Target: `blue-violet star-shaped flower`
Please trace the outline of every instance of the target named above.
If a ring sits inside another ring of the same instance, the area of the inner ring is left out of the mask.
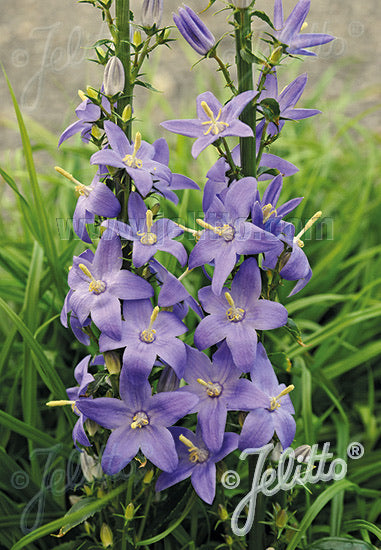
[[[120,239],[110,231],[106,231],[100,240],[92,261],[86,259],[82,256],[73,258],[73,266],[69,273],[68,279],[69,285],[73,291],[69,300],[69,305],[82,325],[90,315],[93,321],[101,331],[111,338],[117,339],[121,337],[121,307],[119,299],[132,300],[148,298],[153,295],[153,289],[147,281],[137,275],[122,269],[122,251]]]
[[[131,192],[128,204],[128,209],[129,225],[116,220],[106,220],[102,225],[109,228],[121,237],[125,239],[133,241],[132,262],[137,267],[141,267],[151,259],[159,250],[167,252],[175,256],[183,266],[187,260],[187,254],[183,245],[173,239],[183,233],[183,230],[171,220],[164,218],[159,218],[154,221],[152,211],[148,209],[139,194],[135,192]]]
[[[263,398],[262,392],[258,391],[253,383],[246,379],[240,378],[240,371],[235,367],[230,351],[224,342],[214,355],[212,362],[204,353],[187,346],[187,362],[184,374],[184,378],[188,385],[181,389],[196,394],[200,399],[191,412],[198,412],[198,422],[200,426],[203,438],[211,451],[218,451],[222,446],[228,410],[252,410],[258,407],[265,407],[269,402]]]
[[[285,307],[279,303],[259,298],[261,293],[261,276],[256,260],[248,257],[241,265],[232,282],[230,292],[226,287],[222,296],[216,296],[210,287],[204,287],[199,292],[199,299],[205,311],[211,314],[201,320],[195,331],[194,340],[197,347],[202,350],[225,339],[233,357],[234,364],[243,371],[247,372],[251,368],[256,356],[257,340],[256,330],[268,330],[280,327],[286,324],[288,315]]]
[[[254,365],[251,371],[251,377],[262,396],[261,401],[268,400],[264,408],[262,404],[257,408],[249,413],[245,420],[241,433],[239,441],[239,448],[242,450],[249,448],[259,448],[268,443],[271,439],[275,431],[284,450],[290,446],[294,438],[296,429],[296,424],[292,415],[295,413],[289,394],[295,387],[291,385],[286,388],[285,384],[279,384],[271,364],[267,357],[264,347],[259,343],[257,349],[257,353]]]
[[[223,106],[210,91],[201,94],[196,98],[198,119],[171,120],[160,123],[163,127],[172,132],[194,138],[197,138],[192,147],[192,155],[195,158],[209,145],[220,138],[228,136],[233,136],[248,137],[253,136],[253,131],[249,126],[237,119],[246,106],[255,96],[256,91],[250,91],[244,92],[236,96]]]
[[[215,464],[232,452],[237,448],[238,434],[225,432],[221,448],[217,452],[210,450],[201,435],[201,431],[198,426],[195,434],[188,429],[179,427],[173,427],[169,428],[174,440],[179,459],[178,467],[171,473],[163,472],[159,477],[155,489],[159,491],[163,490],[191,476],[191,482],[198,496],[208,504],[212,504],[215,496],[216,484],[216,468]]]
[[[300,98],[304,90],[307,83],[307,75],[306,73],[299,76],[278,94],[278,86],[277,77],[274,71],[266,76],[264,88],[258,100],[258,103],[265,99],[270,98],[274,99],[278,102],[280,111],[279,120],[277,124],[270,122],[267,128],[267,133],[272,136],[279,133],[285,124],[285,119],[296,121],[314,116],[322,112],[315,109],[295,108],[296,103]],[[261,137],[266,120],[262,120],[257,127],[257,132]],[[259,104],[257,109],[262,110]]]
[[[242,254],[255,254],[264,252],[279,244],[274,236],[251,223],[246,221],[257,190],[257,184],[255,179],[251,177],[246,177],[232,184],[228,189],[222,201],[215,197],[205,216],[205,220],[196,220],[200,225],[205,228],[189,257],[189,268],[191,269],[214,261],[214,270],[212,284],[213,293],[220,294],[226,279],[233,269],[237,262],[237,257]]]
[[[138,300],[123,303],[123,313],[124,321],[122,321],[121,335],[120,339],[113,339],[104,333],[100,335],[99,346],[101,352],[126,347],[123,356],[123,367],[128,370],[131,380],[135,383],[139,383],[148,376],[158,356],[171,366],[175,371],[178,377],[182,377],[186,359],[186,353],[185,344],[176,337],[185,333],[187,328],[174,313],[166,311],[159,311],[157,305],[153,310],[151,300]]]
[[[171,181],[171,172],[168,167],[155,160],[157,152],[156,148],[161,149],[161,142],[166,140],[162,138],[151,145],[141,139],[141,134],[137,132],[133,143],[130,143],[122,129],[115,124],[109,121],[104,121],[104,127],[110,148],[103,149],[93,154],[90,160],[91,164],[105,165],[124,169],[129,174],[140,193],[145,196],[151,191],[155,180],[158,181],[164,180],[168,185]]]
[[[284,23],[282,0],[275,0],[274,9],[274,25],[277,30],[274,35],[280,43],[287,45],[287,53],[294,55],[300,55],[315,56],[317,54],[305,48],[322,45],[334,40],[333,36],[321,33],[300,33],[310,8],[310,0],[299,0],[289,16]]]
[[[121,399],[110,398],[82,399],[78,400],[76,404],[79,410],[89,418],[106,428],[112,430],[102,457],[102,469],[106,474],[111,475],[118,473],[135,457],[139,450],[156,466],[165,471],[172,471],[177,467],[178,459],[173,439],[167,428],[187,414],[197,401],[197,397],[191,394],[183,392],[163,392],[152,396],[152,391],[149,382],[145,381],[138,385],[131,384],[124,366],[121,372],[119,388]]]

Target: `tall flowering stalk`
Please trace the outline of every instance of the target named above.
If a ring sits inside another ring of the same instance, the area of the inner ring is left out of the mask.
[[[302,0],[284,23],[281,1],[275,1],[275,21],[253,9],[254,2],[237,2],[229,6],[235,32],[237,83],[233,82],[228,68],[217,53],[219,43],[191,7],[183,7],[173,19],[183,37],[199,55],[215,59],[232,97],[224,104],[209,90],[197,96],[195,118],[163,121],[163,129],[195,139],[191,150],[195,159],[209,146],[217,152],[216,164],[209,169],[203,197],[204,216],[196,218],[196,228],[159,216],[160,207],[168,200],[177,203],[179,189],[200,189],[188,176],[172,173],[168,146],[163,136],[151,144],[144,140],[132,102],[136,85],[149,87],[140,68],[156,47],[169,44],[169,29],[160,28],[163,3],[144,1],[142,22],[133,17],[128,0],[115,0],[115,18],[111,14],[112,2],[90,1],[102,10],[112,37],[96,49],[98,61],[105,66],[104,81],[100,89],[88,88],[76,113],[80,119],[63,132],[59,144],[78,132],[97,149],[89,162],[97,167],[92,185],[85,185],[61,168],[56,169],[75,184],[79,197],[73,222],[76,234],[91,247],[74,257],[68,278],[70,288],[60,317],[66,327],[68,313],[73,334],[98,357],[91,363],[88,353],[74,371],[79,387],[67,390],[70,401],[51,401],[50,406],[70,404],[79,418],[73,436],[76,445],[103,469],[102,491],[110,489],[116,481],[113,477],[129,468],[129,479],[124,502],[114,502],[100,530],[94,525],[88,534],[96,540],[124,549],[152,543],[143,536],[156,530],[146,519],[173,498],[172,486],[184,481],[207,505],[218,502],[221,521],[226,521],[224,493],[216,474],[238,449],[260,447],[274,440],[284,449],[292,444],[296,428],[289,373],[280,371],[278,379],[269,358],[278,348],[268,332],[286,327],[290,334],[297,334],[285,306],[279,302],[278,291],[283,279],[297,282],[291,294],[300,291],[313,275],[300,239],[322,213],[316,213],[300,232],[285,218],[302,200],[299,196],[281,205],[282,179],[298,170],[293,164],[265,152],[289,122],[319,114],[318,110],[294,108],[306,85],[306,76],[299,77],[278,95],[276,72],[292,53],[306,54],[304,48],[327,42],[333,37],[298,34],[306,15],[306,2]],[[252,20],[257,16],[269,22],[268,53],[258,56],[252,53]],[[263,528],[258,527],[248,541],[251,550],[264,548]],[[194,289],[187,281],[192,270],[205,272],[203,287]],[[155,258],[160,250],[170,254],[177,266],[170,270]],[[243,543],[227,525],[225,537],[226,547]],[[190,255],[178,238],[189,232],[195,239]],[[192,508],[192,533],[196,533],[197,507]],[[94,224],[99,238],[91,240],[87,227]],[[255,85],[252,65],[260,65],[260,77]],[[94,486],[86,488],[86,495],[94,496]],[[194,495],[186,506],[193,506]],[[258,513],[257,525],[264,517]]]

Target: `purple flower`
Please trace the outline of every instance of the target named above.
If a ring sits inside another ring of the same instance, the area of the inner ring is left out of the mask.
[[[240,372],[235,366],[230,352],[224,343],[213,356],[213,363],[204,353],[187,346],[187,361],[183,379],[189,384],[182,389],[195,394],[199,397],[199,401],[190,412],[198,412],[198,420],[203,438],[210,450],[217,451],[221,448],[223,441],[227,414],[227,410],[250,410],[268,405],[268,401],[264,399],[262,393],[258,392],[254,384],[246,379],[240,379]]]
[[[143,0],[141,15],[142,25],[143,27],[150,28],[155,27],[153,26],[159,27],[160,25],[163,13],[163,0]]]
[[[233,269],[237,261],[237,256],[244,254],[253,254],[263,252],[278,244],[278,240],[268,233],[246,221],[257,190],[257,184],[254,178],[248,177],[240,180],[231,185],[224,196],[224,202],[215,197],[204,219],[196,221],[205,228],[199,240],[192,251],[189,258],[189,268],[192,269],[210,262],[214,260],[214,270],[212,284],[213,293],[220,294],[224,283],[226,279]]]
[[[159,477],[155,487],[157,491],[163,490],[191,476],[191,482],[198,496],[208,504],[212,504],[215,496],[216,484],[216,468],[215,464],[221,460],[237,448],[238,435],[234,433],[225,433],[221,448],[216,452],[210,450],[208,446],[202,438],[200,429],[196,429],[196,434],[185,428],[177,427],[171,427],[170,431],[173,437],[179,458],[179,463],[177,468],[171,473],[163,472]]]
[[[106,474],[111,475],[118,473],[135,457],[139,450],[156,466],[165,471],[173,471],[178,464],[178,460],[173,439],[167,428],[184,416],[196,404],[197,396],[183,392],[164,392],[152,396],[149,382],[145,381],[138,385],[131,384],[125,368],[121,371],[120,384],[120,392],[121,400],[113,398],[81,399],[77,403],[78,410],[105,428],[112,430],[102,457],[102,468]]]
[[[76,189],[80,196],[79,196],[73,217],[73,229],[77,236],[83,241],[88,243],[92,243],[85,224],[94,224],[95,215],[112,218],[118,215],[120,211],[120,203],[111,190],[103,183],[99,181],[98,173],[94,178],[92,184],[88,186],[83,185],[78,182]]]
[[[252,209],[252,220],[255,225],[275,235],[279,235],[279,231],[276,227],[284,216],[288,214],[298,206],[303,199],[303,197],[294,198],[290,200],[278,207],[277,206],[283,183],[283,179],[281,175],[279,175],[272,180],[266,189],[261,200],[258,190],[257,192],[257,196]],[[282,247],[277,252],[278,254],[282,252]]]
[[[171,220],[164,218],[160,218],[154,221],[152,211],[146,208],[144,201],[137,192],[132,192],[129,198],[128,207],[129,225],[119,221],[113,220],[106,220],[102,225],[109,228],[123,238],[129,240],[133,241],[132,261],[136,267],[140,267],[147,263],[159,250],[167,252],[175,256],[183,266],[187,261],[187,254],[183,245],[173,239],[181,234],[183,230]]]
[[[164,139],[162,138],[151,144],[141,140],[141,134],[137,132],[134,143],[130,143],[127,138],[122,129],[115,124],[109,121],[104,121],[104,127],[110,148],[96,152],[90,159],[90,164],[106,165],[124,169],[129,175],[134,182],[140,193],[145,197],[151,190],[155,181],[164,181],[168,186],[171,181],[171,172],[168,167],[155,160],[155,156],[160,152]]]
[[[208,172],[206,177],[208,178],[203,191],[203,209],[205,213],[208,210],[212,202],[215,195],[219,195],[227,188],[230,181],[227,175],[230,169],[229,165],[223,158],[219,158]],[[298,172],[298,168],[291,163],[272,154],[267,153],[263,153],[259,165],[259,177],[256,178],[260,181],[270,179],[274,176],[265,172],[261,173],[261,169],[267,169],[279,171],[282,176],[290,176]],[[236,166],[240,166],[240,149],[238,144],[232,151],[232,157]],[[256,146],[258,155],[261,136],[257,133]]]
[[[86,259],[82,256],[74,257],[73,266],[69,273],[68,281],[73,292],[70,296],[69,305],[82,325],[90,315],[97,327],[111,338],[119,339],[121,335],[121,314],[119,298],[126,300],[147,298],[153,296],[153,290],[150,284],[140,277],[126,270],[121,270],[123,260],[120,239],[115,235],[108,231],[102,237],[92,260]]]
[[[215,43],[215,39],[213,35],[202,21],[192,9],[185,5],[184,8],[179,8],[179,14],[173,14],[173,19],[179,31],[183,37],[191,46],[195,51],[201,55],[207,55]]]
[[[192,155],[195,158],[209,145],[220,138],[228,136],[232,136],[249,137],[253,135],[252,129],[247,125],[240,121],[238,117],[247,104],[255,97],[255,91],[247,91],[236,96],[223,106],[211,92],[204,92],[197,97],[197,119],[172,120],[161,123],[164,128],[175,133],[197,139],[192,147]]]
[[[90,99],[86,99],[74,110],[79,120],[73,123],[65,129],[59,139],[58,147],[66,140],[79,132],[81,133],[82,142],[88,142],[91,138],[91,131],[94,123],[100,119],[101,115],[101,110],[99,106],[94,104]],[[110,103],[103,95],[102,100],[102,106],[106,111],[110,112]]]
[[[258,100],[258,109],[261,110],[260,102],[265,99],[270,98],[274,99],[279,103],[280,112],[278,123],[270,122],[267,128],[268,135],[275,135],[279,133],[285,124],[285,119],[293,120],[295,121],[307,118],[321,113],[321,111],[314,109],[309,109],[295,108],[296,103],[300,98],[304,90],[307,83],[307,74],[302,74],[287,86],[278,95],[278,88],[277,77],[275,72],[269,73],[266,77],[264,88]],[[257,127],[257,131],[261,137],[266,120],[262,120]]]
[[[79,385],[74,387],[69,388],[66,390],[68,396],[71,401],[76,401],[85,397],[88,385],[96,379],[88,372],[88,368],[91,358],[90,354],[79,362],[74,371],[74,376]],[[72,411],[80,417],[74,426],[72,435],[75,446],[77,447],[77,442],[84,446],[90,446],[91,444],[84,429],[84,424],[87,418],[87,417],[80,412],[79,411],[75,404]],[[100,365],[104,364],[104,360],[102,356],[98,356],[91,363],[91,365]]]
[[[187,328],[173,312],[159,311],[158,306],[153,309],[150,300],[138,300],[123,303],[123,317],[121,335],[119,339],[113,339],[104,333],[100,335],[99,346],[101,352],[126,347],[123,357],[123,364],[129,375],[136,384],[149,375],[157,356],[162,359],[174,369],[178,377],[182,377],[186,359],[185,344],[176,337],[186,332]]]
[[[287,53],[295,55],[302,55],[315,56],[316,54],[305,48],[321,45],[331,41],[335,38],[329,34],[315,33],[310,33],[300,34],[301,30],[310,8],[310,0],[300,0],[284,23],[282,0],[275,0],[274,11],[274,25],[277,30],[274,35],[280,43],[287,45]]]
[[[259,299],[261,291],[261,275],[255,258],[249,258],[242,263],[238,272],[233,279],[230,292],[226,287],[222,296],[216,296],[210,287],[204,287],[199,292],[199,298],[204,310],[211,314],[201,320],[195,331],[194,340],[198,348],[203,350],[225,339],[232,354],[235,365],[243,371],[249,371],[256,357],[257,339],[256,330],[269,330],[283,326],[287,321],[287,310],[283,305],[269,300]]]
[[[296,426],[293,416],[295,412],[290,397],[288,393],[295,388],[291,385],[286,388],[285,384],[279,384],[276,376],[262,344],[258,344],[255,362],[251,371],[251,377],[258,389],[258,393],[262,393],[262,401],[267,399],[267,404],[264,408],[262,404],[246,417],[239,440],[239,448],[242,450],[249,448],[259,448],[268,443],[271,439],[275,431],[284,450],[290,446],[295,436]]]
[[[294,236],[295,232],[295,228],[293,224],[287,223],[282,220],[274,225],[272,228],[273,233],[277,235],[279,239],[279,244],[278,249],[274,249],[266,253],[263,262],[263,268],[268,269],[275,269],[278,262],[279,255],[284,251],[286,243],[288,249],[284,256],[280,273],[281,277],[286,280],[297,280],[298,282],[288,296],[293,296],[306,286],[312,276],[312,271],[306,255],[301,248],[305,245],[300,238],[302,235],[303,230],[298,235]]]

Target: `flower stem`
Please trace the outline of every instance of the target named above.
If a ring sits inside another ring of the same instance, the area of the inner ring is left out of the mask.
[[[236,58],[238,81],[238,89],[239,93],[245,92],[253,89],[253,75],[252,62],[247,60],[252,50],[251,29],[251,17],[250,10],[246,9],[238,9],[235,13],[235,19],[236,29],[235,33],[236,45]],[[255,141],[256,121],[256,108],[254,103],[250,102],[245,108],[240,116],[240,120],[251,127],[253,131],[253,137],[240,137],[240,148],[241,164],[244,176],[251,176],[256,177],[257,170],[256,167],[256,145]]]
[[[234,95],[237,95],[238,92],[235,86],[228,70],[228,66],[224,64],[222,60],[218,57],[216,52],[214,50],[214,53],[210,56],[215,59],[219,66],[219,69],[222,73],[226,81],[226,86],[229,87]]]
[[[129,0],[116,0],[116,21],[117,35],[115,45],[116,56],[119,58],[123,65],[125,74],[125,84],[122,97],[118,99],[117,112],[121,116],[125,107],[130,104],[132,110],[133,84],[131,81],[131,70],[130,47],[130,11]],[[131,141],[131,123],[128,123],[125,130],[128,140]]]

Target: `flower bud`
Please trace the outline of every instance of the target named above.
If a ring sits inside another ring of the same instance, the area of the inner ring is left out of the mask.
[[[271,65],[277,65],[279,62],[281,58],[283,51],[283,47],[281,46],[279,46],[272,52],[268,60]]]
[[[110,375],[116,375],[120,373],[121,367],[120,357],[119,356],[116,352],[112,351],[108,351],[104,353],[105,364],[108,371]]]
[[[221,504],[219,504],[218,507],[218,513],[219,517],[222,521],[226,521],[229,517],[229,515],[225,507]]]
[[[146,28],[151,28],[155,26],[160,28],[160,25],[163,13],[163,0],[143,0],[141,15],[142,22],[142,26]]]
[[[103,134],[99,127],[97,125],[93,124],[91,131],[91,134],[94,139],[99,140],[102,136]]]
[[[100,537],[102,544],[104,548],[108,548],[112,546],[113,544],[113,537],[111,529],[107,524],[103,523],[101,527],[100,533]]]
[[[91,98],[96,99],[98,99],[98,96],[99,92],[94,88],[90,86],[87,86],[86,90],[86,94]]]
[[[139,46],[142,42],[142,38],[141,33],[140,31],[135,30],[133,34],[133,41],[132,41],[135,47]]]
[[[286,510],[282,509],[276,514],[275,519],[276,526],[280,529],[283,529],[287,523],[288,517]]]
[[[123,122],[126,122],[131,119],[132,113],[131,105],[129,104],[124,107],[122,114],[122,118]]]
[[[185,5],[184,8],[179,8],[179,14],[174,14],[173,19],[179,31],[187,42],[188,42],[195,51],[201,55],[206,55],[215,44],[215,39],[213,35],[202,21],[192,9]]]
[[[225,541],[228,546],[232,546],[234,541],[233,540],[231,536],[230,535],[226,535],[225,537]]]
[[[252,3],[252,0],[233,0],[232,3],[236,8],[241,9],[245,9],[249,7]]]
[[[125,510],[125,516],[126,520],[130,520],[133,518],[134,514],[134,506],[132,502],[128,504]]]
[[[82,471],[85,478],[88,482],[92,482],[96,479],[102,478],[103,473],[100,462],[89,455],[84,451],[80,456],[80,462]]]
[[[147,471],[143,479],[143,483],[148,485],[149,484],[151,483],[154,473],[154,471],[155,470],[151,469]]]
[[[158,381],[157,388],[157,392],[163,392],[174,391],[178,389],[180,384],[180,381],[176,374],[172,368],[167,365],[163,370]]]
[[[273,450],[272,451],[270,456],[271,460],[276,462],[280,460],[281,455],[283,451],[283,450],[282,446],[280,442],[277,442]]]
[[[109,59],[105,67],[103,82],[104,88],[104,92],[106,96],[111,97],[119,93],[123,92],[125,81],[125,77],[123,65],[119,58],[114,56]]]

